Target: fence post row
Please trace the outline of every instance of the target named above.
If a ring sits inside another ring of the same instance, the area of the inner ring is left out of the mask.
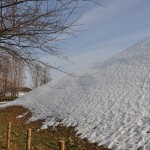
[[[11,134],[11,122],[8,123],[7,133],[7,137],[6,150],[10,150],[10,146]],[[27,139],[26,146],[26,150],[31,150],[31,129],[27,129]],[[60,143],[59,149],[61,150],[65,150],[65,141],[61,140]]]

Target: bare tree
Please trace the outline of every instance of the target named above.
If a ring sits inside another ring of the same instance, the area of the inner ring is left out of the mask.
[[[43,67],[42,76],[42,80],[41,85],[48,83],[50,80],[51,82],[52,77],[51,79],[50,73],[50,69],[48,65],[46,65]]]
[[[61,35],[72,34],[72,28],[78,18],[74,15],[74,11],[77,9],[81,2],[90,2],[99,3],[100,0],[1,0],[0,3],[0,56],[1,58],[6,55],[10,55],[15,59],[19,58],[23,63],[27,65],[32,69],[36,69],[36,64],[44,65],[48,63],[43,61],[41,58],[46,54],[56,56],[62,59],[68,59],[59,52],[56,48],[56,43],[59,42]],[[59,70],[60,69],[49,64],[49,67]]]
[[[45,84],[51,80],[50,73],[50,67],[48,65],[40,66],[40,64],[37,64],[34,71],[32,73],[32,78],[33,88],[35,88],[44,84]]]
[[[9,66],[10,62],[9,64],[9,58],[8,60],[5,56],[4,59],[0,60],[1,64],[0,62],[1,68],[0,76],[1,80],[0,84],[1,86],[0,87],[1,87],[0,91],[1,89],[2,96],[5,96],[8,90],[9,83],[8,79],[9,75],[10,64]]]
[[[41,74],[42,68],[38,63],[35,67],[34,71],[32,71],[33,75],[32,73],[32,78],[33,88],[35,88],[41,85]]]
[[[24,82],[24,66],[20,60],[18,59],[14,59],[8,55],[6,56],[5,54],[5,57],[1,58],[0,61],[0,70],[1,68],[0,75],[0,90],[1,96],[5,97],[6,96],[16,97],[18,92],[17,89],[22,86],[23,86]]]

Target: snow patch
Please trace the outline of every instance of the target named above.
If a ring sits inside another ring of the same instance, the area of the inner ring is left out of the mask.
[[[36,89],[22,97],[12,102],[0,106],[3,107],[14,105],[21,105],[29,109],[33,115],[30,121],[40,119],[44,120],[42,127],[43,129],[49,127],[47,126],[62,124],[68,126],[76,126],[75,129],[80,136],[87,139],[92,142],[96,142],[100,145],[104,145],[115,150],[150,150],[150,38],[147,38],[109,60],[101,64],[97,64],[88,70],[83,72],[83,71],[76,73],[77,77],[66,76],[56,80],[54,80],[47,84]]]

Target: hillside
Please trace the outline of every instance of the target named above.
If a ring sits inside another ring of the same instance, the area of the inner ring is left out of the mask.
[[[34,115],[29,119],[32,121],[39,119],[45,120],[41,128],[47,128],[47,126],[56,125],[60,123],[60,122],[67,126],[76,126],[76,130],[78,134],[81,134],[81,138],[86,138],[91,142],[96,142],[100,145],[105,145],[109,148],[113,149],[122,150],[128,149],[133,150],[150,150],[150,36],[112,58],[104,63],[98,64],[87,70],[76,73],[76,77],[65,76],[49,83],[36,89],[22,97],[14,101],[0,107],[15,105],[19,105],[23,106],[31,111]]]

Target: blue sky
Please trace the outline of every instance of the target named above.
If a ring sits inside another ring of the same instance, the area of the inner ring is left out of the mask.
[[[78,71],[94,64],[105,60],[109,58],[119,52],[129,47],[144,38],[150,35],[150,0],[102,0],[101,3],[106,6],[106,8],[98,6],[94,7],[89,7],[77,22],[79,24],[83,24],[80,26],[76,26],[75,29],[81,31],[76,33],[76,37],[66,36],[64,42],[67,43],[60,47],[61,51],[65,53],[73,63],[58,59],[54,57],[49,57],[45,59],[50,60],[52,65],[60,65],[62,69],[69,72],[73,72]],[[57,71],[51,71],[53,79],[64,74]]]
[[[76,37],[69,37],[71,36],[66,37],[65,42],[66,43],[62,49],[64,49],[64,52],[74,64],[66,61],[57,59],[55,58],[51,58],[51,62],[57,65],[61,65],[63,69],[69,72],[74,72],[86,68],[90,65],[105,60],[119,52],[129,47],[133,44],[146,37],[150,35],[150,0],[104,0],[100,2],[106,6],[106,8],[97,6],[95,7],[91,7],[87,8],[87,10],[78,21],[78,24],[82,24],[81,26],[77,26],[76,29],[82,31],[76,33]],[[52,71],[53,78],[57,77],[61,75],[61,73]]]

